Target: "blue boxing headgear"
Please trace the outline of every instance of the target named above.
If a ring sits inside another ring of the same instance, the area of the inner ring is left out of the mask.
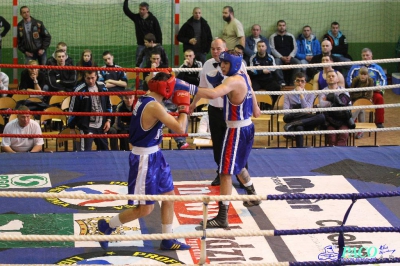
[[[222,52],[219,57],[220,60],[222,61],[226,61],[230,63],[230,68],[226,76],[231,76],[238,72],[238,71],[241,67],[242,63],[242,56],[240,55],[234,55],[227,52]]]

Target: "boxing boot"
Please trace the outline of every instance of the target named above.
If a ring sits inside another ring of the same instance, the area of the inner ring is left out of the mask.
[[[219,204],[219,208],[217,216],[207,221],[206,228],[226,228],[229,226],[228,221],[228,215],[229,205],[222,204],[224,203],[220,201]],[[203,221],[202,222],[201,220],[200,225],[203,226]]]
[[[244,200],[243,205],[248,208],[249,207],[257,206],[261,204],[261,201],[259,200],[255,200],[257,201],[245,201]],[[253,185],[249,185],[251,186],[245,187],[245,192],[246,190],[247,195],[257,195],[256,193]]]

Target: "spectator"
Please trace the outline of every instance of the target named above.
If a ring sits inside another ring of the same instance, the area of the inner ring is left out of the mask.
[[[353,65],[350,70],[347,77],[347,84],[351,84],[353,78],[354,78],[358,75],[359,69],[363,66],[367,67],[368,69],[369,76],[373,79],[376,86],[387,86],[387,80],[386,75],[382,67],[377,64],[370,64],[368,65]],[[375,123],[378,128],[383,128],[384,118],[384,108],[377,108],[375,114]],[[374,105],[379,105],[384,104],[383,91],[378,90],[373,92],[373,101]],[[373,60],[373,55],[371,49],[367,48],[364,48],[361,53],[362,60]]]
[[[48,86],[46,84],[46,76],[43,72],[38,69],[29,68],[29,69],[22,70],[20,79],[19,90],[24,90],[31,89],[37,91],[46,91],[48,90]],[[38,62],[35,60],[30,60],[27,65],[38,65]],[[39,95],[33,95],[30,97],[35,97],[43,99],[43,96]]]
[[[161,68],[168,68],[168,64],[169,64],[167,55],[164,48],[163,48],[161,44],[156,43],[156,41],[155,36],[151,33],[145,35],[144,39],[145,49],[142,50],[138,58],[137,57],[136,67],[142,67],[149,68],[151,65],[150,59],[152,52],[156,52],[160,54],[161,58],[160,65]]]
[[[298,50],[297,49],[296,57],[299,61],[300,59],[301,64],[306,64],[310,63],[314,56],[322,53],[321,49],[321,45],[315,35],[313,35],[311,27],[307,25],[303,27],[303,29],[302,34],[299,35],[296,42]],[[306,73],[306,68],[303,68],[303,72]]]
[[[67,70],[51,69],[48,71],[47,82],[49,87],[49,91],[53,91],[57,92],[62,91],[73,92],[76,84],[77,79],[76,70]],[[57,62],[57,66],[65,66],[66,59],[67,57],[66,53],[62,50],[56,50],[55,54]]]
[[[72,58],[68,56],[67,51],[67,46],[65,42],[59,42],[56,47],[56,51],[60,50],[65,52],[66,57],[65,62],[65,66],[72,66],[74,65],[73,60]],[[47,60],[46,65],[48,65],[57,66],[58,64],[56,57],[55,52],[54,52],[51,57]]]
[[[238,44],[242,45],[244,48],[245,44],[245,36],[243,28],[241,22],[234,17],[234,11],[232,7],[230,6],[225,6],[223,9],[223,20],[227,22],[224,27],[222,35],[222,39],[226,42],[227,49],[229,50],[234,49],[234,46]]]
[[[323,114],[301,113],[289,113],[284,115],[283,119],[285,123],[287,123],[284,127],[285,131],[310,131],[314,130],[318,126],[325,124],[325,118]],[[311,94],[288,94],[290,95],[285,95],[283,109],[297,109],[312,108],[314,103],[315,95]],[[295,87],[293,91],[305,91],[306,78],[304,73],[300,72],[296,74]],[[295,135],[296,143],[296,147],[303,147],[304,143],[304,135]]]
[[[277,31],[269,37],[269,41],[271,48],[272,55],[275,57],[275,61],[276,65],[300,64],[300,61],[294,57],[297,55],[297,45],[296,40],[293,35],[286,31],[286,22],[283,20],[279,20],[277,23]],[[282,71],[277,73],[278,79],[278,83],[282,86],[286,86],[286,82]],[[300,73],[300,69],[295,68],[295,69],[290,70],[292,74],[290,80],[289,85],[293,85],[294,78],[299,71]]]
[[[111,120],[109,116],[70,116],[68,122],[69,129],[74,129],[76,125],[83,134],[103,134],[109,131]],[[112,112],[112,108],[109,96],[72,96],[69,111],[72,112]],[[85,83],[82,83],[76,87],[75,92],[106,92],[108,91],[103,82],[97,82],[97,71],[85,71],[84,75]],[[97,146],[97,150],[108,150],[108,140],[105,138],[84,138],[84,146],[82,151],[91,151],[93,140]]]
[[[106,88],[110,91],[124,91],[127,86],[127,78],[125,72],[121,71],[116,71],[100,70],[98,74],[98,81],[100,81],[104,83]],[[109,51],[105,51],[104,53],[103,51],[103,58],[105,65],[102,67],[107,68],[121,68],[121,67],[115,64],[114,61],[114,56]]]
[[[150,58],[150,62],[151,62],[150,68],[158,68],[160,67],[161,57],[160,53],[157,51],[153,51],[151,54]],[[148,90],[148,86],[147,85],[148,81],[154,77],[158,72],[154,71],[150,72],[145,72],[143,73],[144,81],[143,89],[146,91]]]
[[[350,128],[354,129],[354,123],[350,123],[349,121],[351,117],[351,110],[345,110],[343,111],[333,111],[325,112],[327,130],[346,130]],[[323,94],[319,94],[319,102],[317,107],[336,107],[347,106],[351,105],[350,96],[348,92],[340,93],[330,93],[327,95]],[[346,146],[349,133],[339,133],[337,134],[327,134],[328,144],[330,146]],[[328,86],[322,90],[344,89],[338,83],[338,72],[334,70],[329,70],[327,73],[327,80]]]
[[[136,14],[132,12],[129,8],[128,3],[129,0],[124,0],[123,8],[124,14],[128,17],[134,22],[135,26],[135,31],[137,43],[136,54],[136,60],[137,60],[141,51],[145,48],[144,39],[145,35],[149,33],[153,33],[158,43],[162,44],[162,34],[161,29],[159,23],[157,19],[149,10],[149,4],[145,2],[141,2],[139,5],[139,12]]]
[[[85,49],[82,53],[79,61],[77,64],[77,66],[84,67],[94,67],[98,65],[94,62],[92,51],[89,49]],[[83,78],[84,72],[85,71],[78,71],[77,75],[78,77],[77,79],[78,83],[84,82]]]
[[[273,75],[274,69],[269,69],[265,68],[260,70],[252,70],[248,72],[252,82],[252,86],[254,91],[264,90],[269,91],[280,91],[280,86],[277,82]],[[265,42],[261,40],[257,44],[257,53],[251,56],[250,61],[250,66],[274,66],[275,62],[274,57],[267,53],[267,46]],[[271,95],[273,102],[272,107],[277,99],[278,95]]]
[[[356,88],[373,87],[374,83],[373,79],[369,76],[368,72],[368,68],[364,67],[361,67],[358,73],[358,76],[353,79],[350,87],[352,88]],[[351,101],[354,103],[357,99],[364,98],[370,100],[372,105],[372,101],[373,91],[360,91],[358,92],[352,92],[350,93]],[[356,109],[358,110],[353,110],[352,115],[353,120],[357,120],[359,122],[365,122],[365,111],[361,109]],[[363,137],[363,132],[358,132],[355,136],[355,138],[359,139]]]
[[[184,23],[178,33],[177,38],[178,41],[183,43],[183,50],[184,52],[189,49],[193,51],[195,55],[195,59],[203,64],[206,60],[206,56],[210,49],[212,40],[212,35],[211,30],[206,20],[202,16],[201,10],[198,6],[193,9],[193,16]]]
[[[0,64],[2,61],[2,39],[6,36],[10,29],[10,24],[3,18],[5,17],[0,16],[0,33],[1,31],[0,38]]]
[[[8,91],[9,82],[9,78],[7,74],[3,72],[2,73],[0,68],[0,90],[6,92],[4,91]],[[6,97],[8,95],[6,94],[1,94],[2,97]]]
[[[202,68],[202,62],[198,61],[195,59],[195,55],[193,51],[189,49],[184,52],[185,61],[184,59],[184,61],[180,68]],[[199,84],[199,71],[195,71],[191,72],[180,72],[176,77],[187,82],[194,85],[198,86]]]
[[[321,71],[316,74],[315,75],[313,79],[313,89],[316,90],[321,90],[328,86],[327,80],[327,76],[326,76],[329,71],[333,70],[338,73],[337,74],[338,78],[338,83],[340,87],[345,87],[345,84],[343,75],[338,71],[333,69],[332,66],[326,66]],[[328,55],[323,55],[322,60],[321,58],[321,63],[331,63],[334,61],[333,60],[332,56]]]
[[[344,62],[351,61],[352,59],[350,55],[348,53],[348,44],[347,40],[345,36],[340,30],[340,26],[338,22],[332,22],[331,25],[331,30],[328,31],[323,37],[324,40],[329,40],[333,48],[332,49],[332,55],[338,57],[338,58],[340,62]]]
[[[131,116],[117,116],[113,125],[108,132],[108,134],[128,134],[131,120]],[[133,95],[122,95],[122,101],[118,105],[116,109],[116,113],[132,112],[132,107],[134,102],[135,96]],[[111,150],[117,150],[130,151],[129,144],[129,137],[125,138],[119,138],[120,145],[118,149],[118,138],[110,138],[110,144]],[[126,91],[132,91],[131,89]]]
[[[38,152],[42,151],[43,142],[43,138],[30,138],[8,137],[3,137],[1,145],[2,151],[10,153],[23,152]],[[36,121],[30,119],[30,114],[18,114],[16,119],[13,120],[6,124],[4,129],[3,134],[42,134],[40,126]],[[31,111],[27,106],[22,105],[16,110],[21,111]]]
[[[51,36],[44,25],[42,21],[34,19],[30,14],[30,9],[26,6],[22,6],[20,9],[20,15],[24,18],[17,24],[17,38],[18,48],[25,56],[25,64],[28,64],[29,60],[37,60],[40,65],[45,65],[47,60],[47,56],[46,51],[50,45],[51,41]]]
[[[254,24],[251,29],[252,35],[248,36],[245,40],[244,60],[245,60],[247,65],[250,65],[250,57],[253,55],[257,53],[257,43],[262,40],[266,44],[267,48],[267,54],[271,54],[271,51],[268,39],[265,37],[261,35],[261,26],[257,24]]]

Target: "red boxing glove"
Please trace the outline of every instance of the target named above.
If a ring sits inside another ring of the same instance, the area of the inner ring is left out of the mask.
[[[189,113],[190,99],[190,94],[188,91],[178,90],[176,91],[175,91],[173,96],[172,101],[178,108],[177,108],[179,113],[184,113],[188,114]]]

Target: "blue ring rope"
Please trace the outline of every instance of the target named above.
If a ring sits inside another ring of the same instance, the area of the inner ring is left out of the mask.
[[[289,266],[323,266],[344,265],[353,265],[368,264],[389,263],[393,263],[400,262],[400,258],[396,257],[392,258],[384,258],[380,259],[372,258],[349,259],[344,259],[336,261],[326,262],[313,261],[303,262],[289,262]]]
[[[279,194],[267,195],[266,198],[268,200],[283,200],[306,199],[327,199],[348,200],[352,200],[373,198],[382,197],[393,197],[400,196],[400,191],[387,191],[385,192],[363,193],[359,193],[337,194],[299,194],[301,193],[295,194]]]

